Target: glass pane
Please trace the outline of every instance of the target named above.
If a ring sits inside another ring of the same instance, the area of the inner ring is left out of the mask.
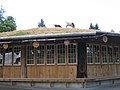
[[[54,45],[47,45],[47,51],[46,49],[47,55],[47,64],[54,64]]]
[[[57,56],[58,62],[60,64],[65,63],[65,54],[66,56],[65,51],[65,45],[63,44],[59,45],[57,45],[57,54],[58,58]]]
[[[5,65],[12,65],[12,48],[8,48],[6,49],[5,50]]]
[[[16,46],[15,48],[14,46],[14,64],[19,64],[20,66],[21,63],[21,59],[20,61],[21,57],[21,47],[20,46]]]
[[[87,63],[93,63],[93,46],[91,44],[87,44]]]
[[[3,56],[2,47],[0,47],[0,64],[4,63],[3,62]]]
[[[32,46],[27,46],[26,51],[26,56],[27,64],[34,64],[34,47]]]
[[[36,53],[37,57],[37,64],[44,64],[44,45],[40,45],[37,49],[37,55]]]
[[[77,45],[71,44],[69,45],[68,46],[68,63],[76,63],[76,59],[77,55],[76,51]]]

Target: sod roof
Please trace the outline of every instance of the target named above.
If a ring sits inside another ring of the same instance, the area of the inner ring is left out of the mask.
[[[38,35],[41,34],[39,35],[46,34],[59,34],[68,33],[81,32],[96,32],[96,30],[88,29],[81,29],[73,28],[75,29],[71,28],[31,28],[33,29],[23,30],[19,30],[8,32],[4,32],[0,33],[0,37],[16,36],[22,36],[26,35],[24,36],[29,35]]]

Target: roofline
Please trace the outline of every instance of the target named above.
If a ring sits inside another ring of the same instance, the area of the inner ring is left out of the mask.
[[[84,36],[89,35],[87,36],[96,35],[96,32],[75,32],[73,33],[69,33],[55,34],[45,34],[31,35],[17,36],[1,37],[0,36],[0,40],[20,40],[33,39],[41,39],[52,38],[56,38],[69,37],[73,37]]]

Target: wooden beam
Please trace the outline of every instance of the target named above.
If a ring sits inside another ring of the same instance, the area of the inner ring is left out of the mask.
[[[27,78],[27,72],[26,59],[26,47],[23,43],[23,45],[21,45],[21,78]]]
[[[86,51],[86,43],[82,42],[79,42],[78,45],[78,59],[77,72],[77,78],[86,78],[87,76],[87,64]]]

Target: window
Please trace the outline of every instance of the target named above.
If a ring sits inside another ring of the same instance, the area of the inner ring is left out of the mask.
[[[3,62],[3,56],[2,47],[0,47],[0,66]]]
[[[65,63],[66,58],[65,60],[66,56],[65,58],[66,54],[65,49],[66,51],[66,49],[64,44],[61,44],[57,45],[57,59],[58,59],[57,63],[60,64],[65,64],[66,62]]]
[[[11,47],[6,49],[5,50],[5,65],[12,65],[12,48]]]
[[[114,53],[113,51],[115,63],[120,63],[119,52],[119,47],[115,46],[117,47],[114,47]]]
[[[21,47],[19,46],[15,46],[14,49],[14,59],[13,63],[16,65],[20,65],[21,63]]]
[[[112,46],[108,46],[108,59],[109,63],[113,63],[113,51]]]
[[[87,63],[93,63],[93,45],[91,44],[87,44]]]
[[[100,63],[100,46],[98,45],[94,45],[94,57],[95,63]]]
[[[34,47],[32,46],[27,46],[26,51],[26,58],[27,64],[34,64]]]
[[[76,63],[77,55],[76,51],[77,53],[77,47],[76,43],[74,44],[72,44],[68,45],[68,63]]]
[[[46,50],[47,60],[47,64],[54,64],[54,45],[46,45]]]
[[[44,45],[40,45],[37,49],[37,54],[36,52],[37,58],[36,56],[37,62],[37,64],[44,64],[44,48],[45,50]]]
[[[107,63],[107,47],[105,46],[101,46],[102,48],[101,47],[101,52],[102,56],[101,54],[102,58],[101,56],[102,62],[103,63]]]

